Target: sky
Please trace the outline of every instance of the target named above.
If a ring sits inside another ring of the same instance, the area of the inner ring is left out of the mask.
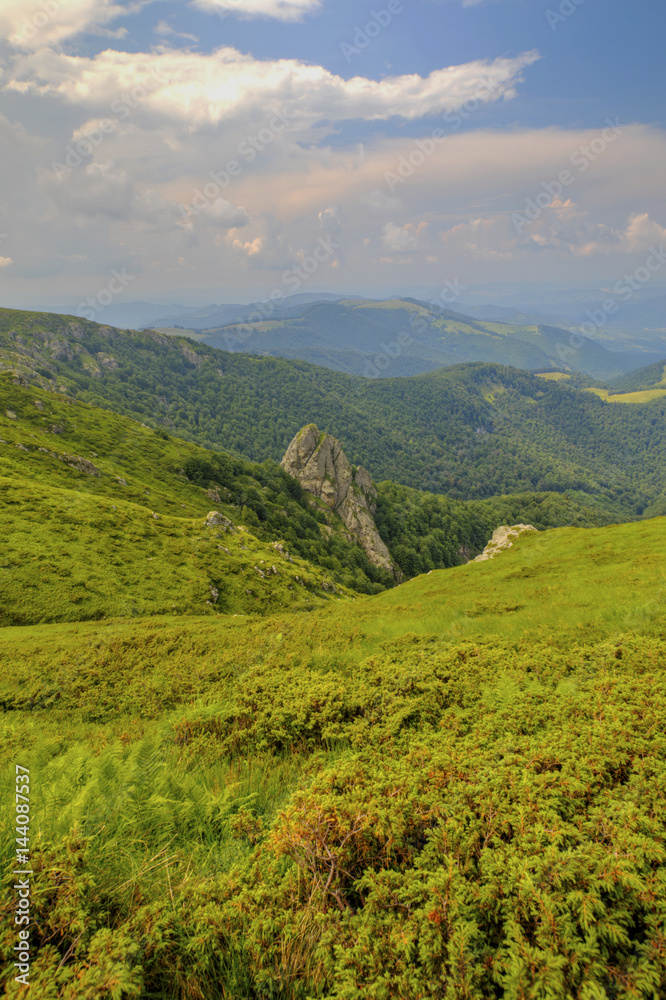
[[[654,252],[666,243],[666,107],[662,93],[663,41],[666,17],[663,0],[425,0],[112,0],[0,0],[0,304],[21,308],[67,308],[102,320],[107,305],[136,300],[204,305],[323,290],[382,296],[421,287],[450,289],[579,286],[610,289],[625,275],[649,273],[650,292],[666,287],[666,266]]]

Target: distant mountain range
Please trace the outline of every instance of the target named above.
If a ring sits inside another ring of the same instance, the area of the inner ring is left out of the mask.
[[[212,449],[222,449],[254,461],[280,460],[297,430],[313,422],[344,443],[351,463],[364,465],[379,486],[384,480],[466,501],[529,492],[566,495],[567,503],[583,503],[616,520],[660,512],[664,503],[664,402],[659,399],[641,406],[606,403],[590,392],[577,390],[581,376],[561,380],[536,377],[512,367],[475,362],[405,378],[361,378],[296,360],[226,352],[184,337],[120,330],[72,317],[0,309],[0,367],[14,372],[19,380],[128,416]]]
[[[322,297],[295,296],[271,305],[211,307],[196,314],[180,316],[177,326],[197,331],[204,343],[226,350],[299,359],[339,371],[370,377],[414,375],[454,364],[478,361],[506,364],[530,371],[558,369],[584,373],[595,379],[608,380],[660,359],[662,354],[641,349],[613,351],[591,339],[572,335],[570,331],[540,323],[518,324],[477,319],[413,298],[378,301],[360,298]],[[218,326],[205,324],[215,316],[224,319]]]
[[[488,320],[502,320],[508,323],[517,324],[546,323],[568,327],[583,325],[591,320],[589,313],[599,309],[605,294],[601,292],[582,307],[578,304],[565,306],[562,311],[548,312],[511,306],[501,306],[490,304],[479,306],[465,306],[465,311],[477,319]],[[606,314],[604,326],[666,332],[666,296],[658,296],[648,299],[637,299],[624,303],[618,301],[618,312]]]
[[[113,303],[105,307],[101,318],[105,324],[119,328],[138,330],[150,327],[155,328],[166,328],[177,327],[196,331],[239,321],[255,313],[260,303],[219,303],[194,308],[178,303],[172,303],[167,305],[141,301],[123,303]],[[341,294],[325,293],[302,293],[288,297],[274,304],[276,311],[283,311],[316,301],[336,301],[345,297]]]

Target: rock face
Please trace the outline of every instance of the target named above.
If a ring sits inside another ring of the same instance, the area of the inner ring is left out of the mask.
[[[345,454],[339,441],[330,435],[320,432],[316,425],[310,424],[303,428],[292,440],[281,463],[286,472],[299,481],[305,490],[324,502],[327,507],[341,517],[352,540],[357,542],[365,551],[371,563],[389,572],[398,579],[402,578],[400,572],[378,532],[374,520],[376,508],[377,492],[368,472],[360,466],[355,472]]]
[[[493,558],[502,551],[510,548],[518,538],[527,533],[534,532],[538,530],[531,525],[519,524],[512,526],[502,526],[496,529],[484,552],[473,560],[475,562],[485,561]]]

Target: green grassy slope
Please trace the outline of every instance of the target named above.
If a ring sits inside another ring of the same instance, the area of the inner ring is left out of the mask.
[[[0,570],[4,590],[0,605],[0,623],[88,619],[110,615],[160,613],[197,614],[209,607],[209,613],[260,612],[310,600],[310,593],[334,593],[332,587],[372,593],[394,582],[370,565],[362,549],[347,542],[337,517],[313,507],[299,486],[272,463],[256,466],[205,450],[129,419],[58,394],[23,385],[7,373],[0,375],[0,393],[6,409],[0,412],[0,498],[5,536],[5,554]],[[601,524],[613,519],[607,511],[574,494],[530,494],[466,503],[381,483],[377,525],[407,577],[435,568],[458,565],[482,549],[499,523],[527,521],[542,529],[564,524]],[[205,517],[214,508],[253,537],[230,531],[225,543],[220,527],[206,527]],[[287,563],[275,545],[286,547],[298,561]]]
[[[351,592],[305,561],[286,557],[267,542],[256,539],[246,528],[227,529],[207,522],[202,516],[194,519],[157,514],[143,506],[118,500],[114,503],[82,493],[47,487],[14,476],[0,478],[0,499],[3,527],[3,551],[0,568],[1,593],[0,624],[30,625],[37,622],[80,621],[110,617],[156,614],[260,614],[291,606],[310,609],[327,597],[347,595]]]
[[[334,532],[329,538],[327,518],[313,507],[299,486],[277,467],[235,462],[131,420],[60,395],[21,385],[6,373],[0,376],[0,395],[6,408],[0,415],[0,503],[4,540],[1,573],[0,623],[28,623],[158,613],[259,613],[290,605],[310,607],[328,596],[349,593],[346,583],[371,593],[387,583],[368,563],[364,552]],[[218,511],[229,524],[206,524],[210,511]]]
[[[656,1000],[666,991],[665,881],[666,747],[665,521],[659,520],[595,529],[562,529],[525,537],[496,560],[432,573],[377,596],[297,615],[282,612],[265,618],[161,617],[2,629],[0,699],[3,704],[3,860],[10,871],[14,848],[9,799],[16,759],[29,768],[34,783],[31,850],[35,881],[32,980],[35,995],[153,997],[163,1000],[271,997],[277,1000],[454,997],[482,1000],[539,1000],[550,997]],[[8,890],[0,912],[0,947],[6,964],[14,942]],[[7,963],[2,974],[7,997],[20,997]]]
[[[225,353],[185,339],[128,333],[69,318],[0,310],[0,362],[28,378],[63,387],[70,395],[169,429],[209,448],[222,448],[255,460],[280,459],[293,435],[306,423],[315,422],[342,441],[352,462],[365,465],[376,480],[386,479],[464,500],[527,491],[584,491],[618,518],[636,516],[657,499],[663,488],[666,406],[660,401],[641,407],[614,407],[586,393],[500,366],[476,364],[451,368],[408,379],[357,379],[300,362]]]

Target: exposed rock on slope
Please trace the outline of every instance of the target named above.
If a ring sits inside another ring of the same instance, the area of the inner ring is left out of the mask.
[[[303,428],[292,440],[281,462],[282,467],[301,484],[306,491],[323,501],[326,506],[341,517],[350,535],[365,551],[371,563],[386,570],[400,580],[401,574],[379,534],[373,516],[376,509],[377,492],[368,472],[360,466],[354,471],[338,440],[330,435],[320,432],[316,425],[310,424]]]
[[[532,525],[519,524],[512,526],[502,526],[496,529],[484,552],[473,561],[477,562],[492,559],[502,551],[510,548],[518,538],[527,533],[538,531]]]

